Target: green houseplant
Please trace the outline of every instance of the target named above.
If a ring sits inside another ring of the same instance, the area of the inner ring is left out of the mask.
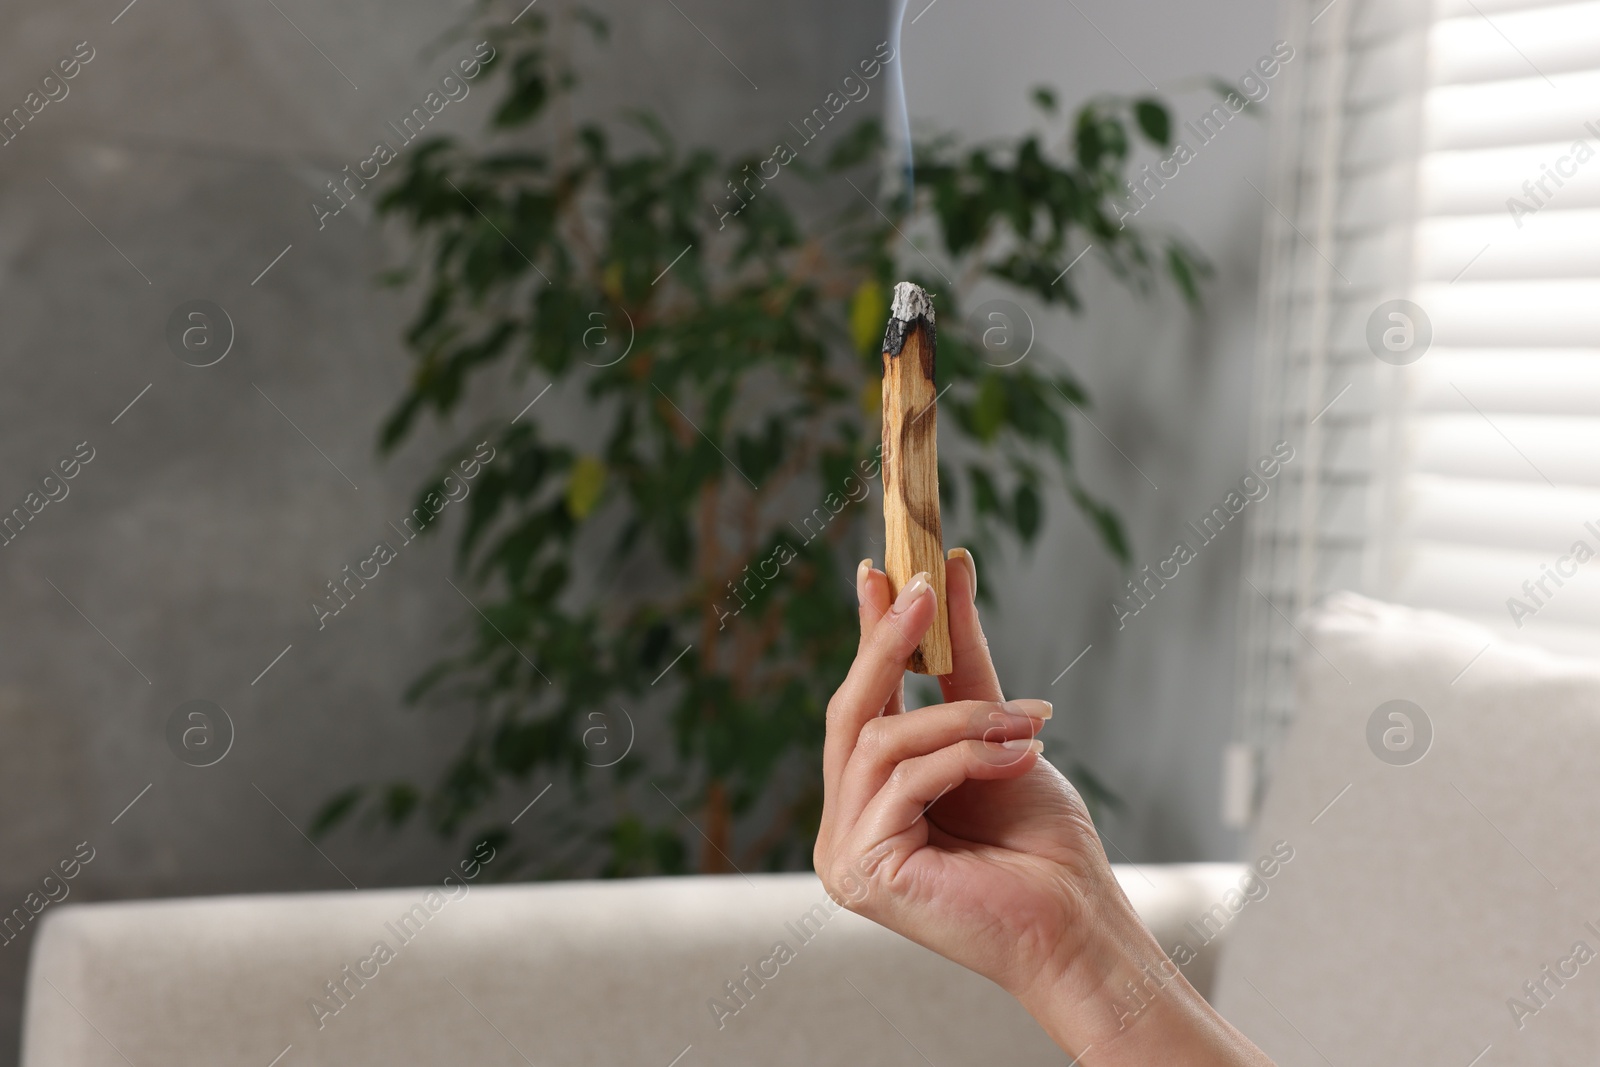
[[[535,417],[491,421],[462,440],[490,440],[497,456],[479,476],[457,539],[458,563],[480,609],[458,647],[417,679],[413,700],[450,696],[474,710],[470,733],[438,782],[358,785],[329,800],[316,822],[322,832],[359,812],[396,825],[420,817],[443,835],[512,844],[510,869],[611,875],[805,866],[820,806],[820,752],[825,701],[854,654],[854,562],[871,554],[872,508],[859,487],[876,466],[878,353],[893,281],[910,276],[934,294],[939,312],[943,499],[949,543],[1031,542],[1045,518],[1041,486],[1057,477],[1110,553],[1126,564],[1129,554],[1118,519],[1075,476],[1072,410],[1089,399],[1058,359],[1004,359],[991,321],[962,322],[959,300],[984,278],[1048,304],[1080,308],[1069,265],[1092,242],[1100,262],[1143,289],[1167,276],[1193,304],[1206,266],[1176,238],[1153,239],[1116,221],[1132,140],[1168,144],[1169,116],[1160,101],[1095,98],[1062,123],[1052,92],[1034,93],[1043,119],[1067,127],[1057,144],[1040,135],[963,149],[947,138],[918,145],[908,188],[878,195],[883,138],[874,120],[791,153],[771,178],[772,150],[725,162],[707,150],[680,148],[646,112],[620,125],[570,119],[578,79],[559,40],[579,26],[603,40],[605,23],[583,9],[536,10],[511,25],[483,16],[479,30],[496,49],[484,75],[502,86],[487,140],[470,147],[442,137],[417,145],[380,204],[415,236],[416,262],[394,280],[420,286],[421,306],[405,337],[415,358],[409,383],[380,438],[385,450],[404,440],[423,416],[449,419],[474,381],[553,384],[591,432],[557,439]],[[560,778],[585,802],[550,811],[573,846],[557,857],[519,855],[499,792],[518,783],[517,798]],[[801,220],[787,204],[783,183],[810,184],[827,208]],[[1072,769],[1091,797],[1107,795],[1085,768]]]

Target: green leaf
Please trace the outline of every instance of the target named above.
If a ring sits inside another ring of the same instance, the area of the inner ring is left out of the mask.
[[[1174,242],[1167,247],[1167,262],[1170,273],[1189,303],[1198,306],[1201,302],[1202,296],[1199,285],[1199,278],[1210,273],[1209,266],[1193,257],[1181,244]]]
[[[382,812],[385,819],[392,827],[403,824],[415,810],[420,800],[419,792],[411,785],[402,782],[391,785],[385,790],[382,801]]]
[[[493,117],[494,125],[504,128],[515,128],[532,122],[541,112],[549,99],[549,84],[545,73],[544,58],[537,50],[517,57],[513,64],[512,87],[495,111]]]
[[[1076,761],[1068,768],[1068,776],[1084,797],[1086,806],[1090,807],[1094,819],[1099,822],[1104,820],[1105,814],[1125,810],[1126,804],[1120,796],[1097,775],[1081,762]]]
[[[1013,516],[1017,530],[1025,542],[1031,543],[1038,534],[1042,518],[1042,505],[1038,494],[1034,486],[1024,482],[1018,486],[1014,494],[1013,509]]]
[[[1041,85],[1034,88],[1031,92],[1031,99],[1038,108],[1048,114],[1055,114],[1058,107],[1056,92],[1050,87]]]
[[[320,838],[346,819],[355,809],[365,791],[361,786],[355,786],[341,791],[324,803],[312,820],[308,831],[311,838]]]
[[[1131,551],[1120,520],[1111,510],[1095,499],[1078,485],[1074,483],[1069,489],[1072,499],[1100,536],[1102,543],[1123,566],[1131,566],[1132,559]]]
[[[972,485],[975,511],[979,517],[994,516],[1005,519],[1007,510],[990,472],[985,468],[971,464],[968,469],[969,479]]]
[[[1075,146],[1079,166],[1086,171],[1096,171],[1106,150],[1102,136],[1103,127],[1092,107],[1086,107],[1078,113],[1075,136]]]
[[[1006,390],[1001,377],[995,373],[984,376],[980,385],[977,399],[973,405],[972,428],[974,435],[979,441],[992,442],[1005,423],[1007,413]]]
[[[882,147],[884,138],[881,123],[876,119],[864,119],[847,132],[834,144],[827,159],[827,169],[836,172],[857,166],[870,160]]]
[[[581,7],[573,7],[572,12],[573,17],[588,28],[596,41],[601,43],[609,38],[609,23],[604,17],[590,9]]]
[[[1171,142],[1171,124],[1168,111],[1161,103],[1153,99],[1146,98],[1135,102],[1134,111],[1139,128],[1150,141],[1162,146],[1168,146]]]

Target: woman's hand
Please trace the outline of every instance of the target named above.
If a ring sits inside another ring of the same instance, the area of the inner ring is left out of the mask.
[[[841,904],[993,980],[1019,999],[1066,1051],[1079,1056],[1096,1044],[1104,1057],[1120,1046],[1126,1056],[1099,1062],[1134,1062],[1159,1051],[1163,1062],[1263,1064],[1268,1062],[1207,1007],[1164,955],[1122,894],[1078,791],[1039,752],[1038,732],[1052,707],[1041,699],[1005,702],[976,613],[976,567],[967,551],[956,548],[945,565],[954,671],[939,679],[947,703],[904,714],[904,663],[935,617],[935,596],[926,579],[912,579],[892,605],[887,576],[864,560],[858,571],[861,637],[855,664],[829,704],[824,762],[825,804],[813,862],[827,889]],[[1127,982],[1147,995],[1130,999]],[[1137,1020],[1144,1040],[1130,1040]]]
[[[1085,889],[1120,894],[1081,798],[1060,773],[1037,754],[1043,743],[1034,739],[1052,710],[1045,700],[1005,701],[978,622],[970,555],[957,550],[946,571],[954,671],[939,679],[947,703],[902,715],[905,662],[936,614],[936,599],[927,580],[913,579],[891,607],[887,575],[864,563],[857,574],[862,640],[851,672],[830,702],[824,764],[826,804],[813,860],[828,889],[857,911],[1022,995],[1043,973],[1062,972],[1081,954]]]

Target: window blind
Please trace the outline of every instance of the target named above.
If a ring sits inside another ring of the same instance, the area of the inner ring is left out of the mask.
[[[1241,604],[1240,706],[1231,766],[1255,768],[1248,784],[1232,783],[1229,822],[1245,821],[1293,713],[1294,659],[1319,654],[1296,628],[1297,617],[1330,591],[1344,589],[1471,618],[1504,637],[1593,654],[1600,649],[1600,4],[1515,0],[1290,0],[1286,33],[1306,58],[1274,116],[1272,176],[1267,185],[1253,450],[1287,439],[1298,451],[1278,494],[1250,518]],[[1580,541],[1597,555],[1580,562]]]

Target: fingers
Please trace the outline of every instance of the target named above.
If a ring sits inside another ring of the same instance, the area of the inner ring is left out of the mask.
[[[849,754],[837,791],[837,804],[834,816],[840,825],[849,826],[902,762],[934,752],[963,740],[974,740],[997,746],[1006,741],[1035,738],[1052,711],[1050,703],[1040,700],[1020,700],[1001,704],[971,701],[925,708],[912,715],[886,716],[868,721],[861,729],[854,751]],[[1021,758],[1022,752],[1007,750],[1009,759]]]
[[[861,561],[857,573],[858,607],[861,635],[858,652],[864,647],[875,628],[891,610],[894,597],[886,572],[872,568],[871,558]],[[890,697],[881,714],[897,714],[903,710],[903,683],[893,687]]]
[[[829,702],[824,757],[825,791],[834,787],[864,723],[879,716],[890,703],[898,698],[908,656],[931,624],[937,600],[925,575],[908,582],[897,600],[891,604],[887,576],[864,561],[858,571],[859,613],[861,636],[858,652],[848,675]]]
[[[857,568],[856,583],[858,606],[859,633],[858,654],[866,645],[868,639],[883,616],[889,611],[892,600],[885,575],[873,569],[872,560],[868,558],[861,561]]]
[[[914,851],[927,842],[928,824],[923,815],[935,801],[968,780],[1017,779],[1036,763],[1044,742],[1037,739],[1014,739],[998,746],[979,740],[964,740],[934,752],[901,762],[869,803],[849,835],[853,854],[866,854],[895,838],[895,852]]]
[[[946,584],[948,616],[953,662],[952,673],[938,678],[946,702],[973,700],[998,702],[1004,699],[1001,688],[980,623],[976,603],[976,566],[970,552],[963,548],[950,549],[946,563]]]

